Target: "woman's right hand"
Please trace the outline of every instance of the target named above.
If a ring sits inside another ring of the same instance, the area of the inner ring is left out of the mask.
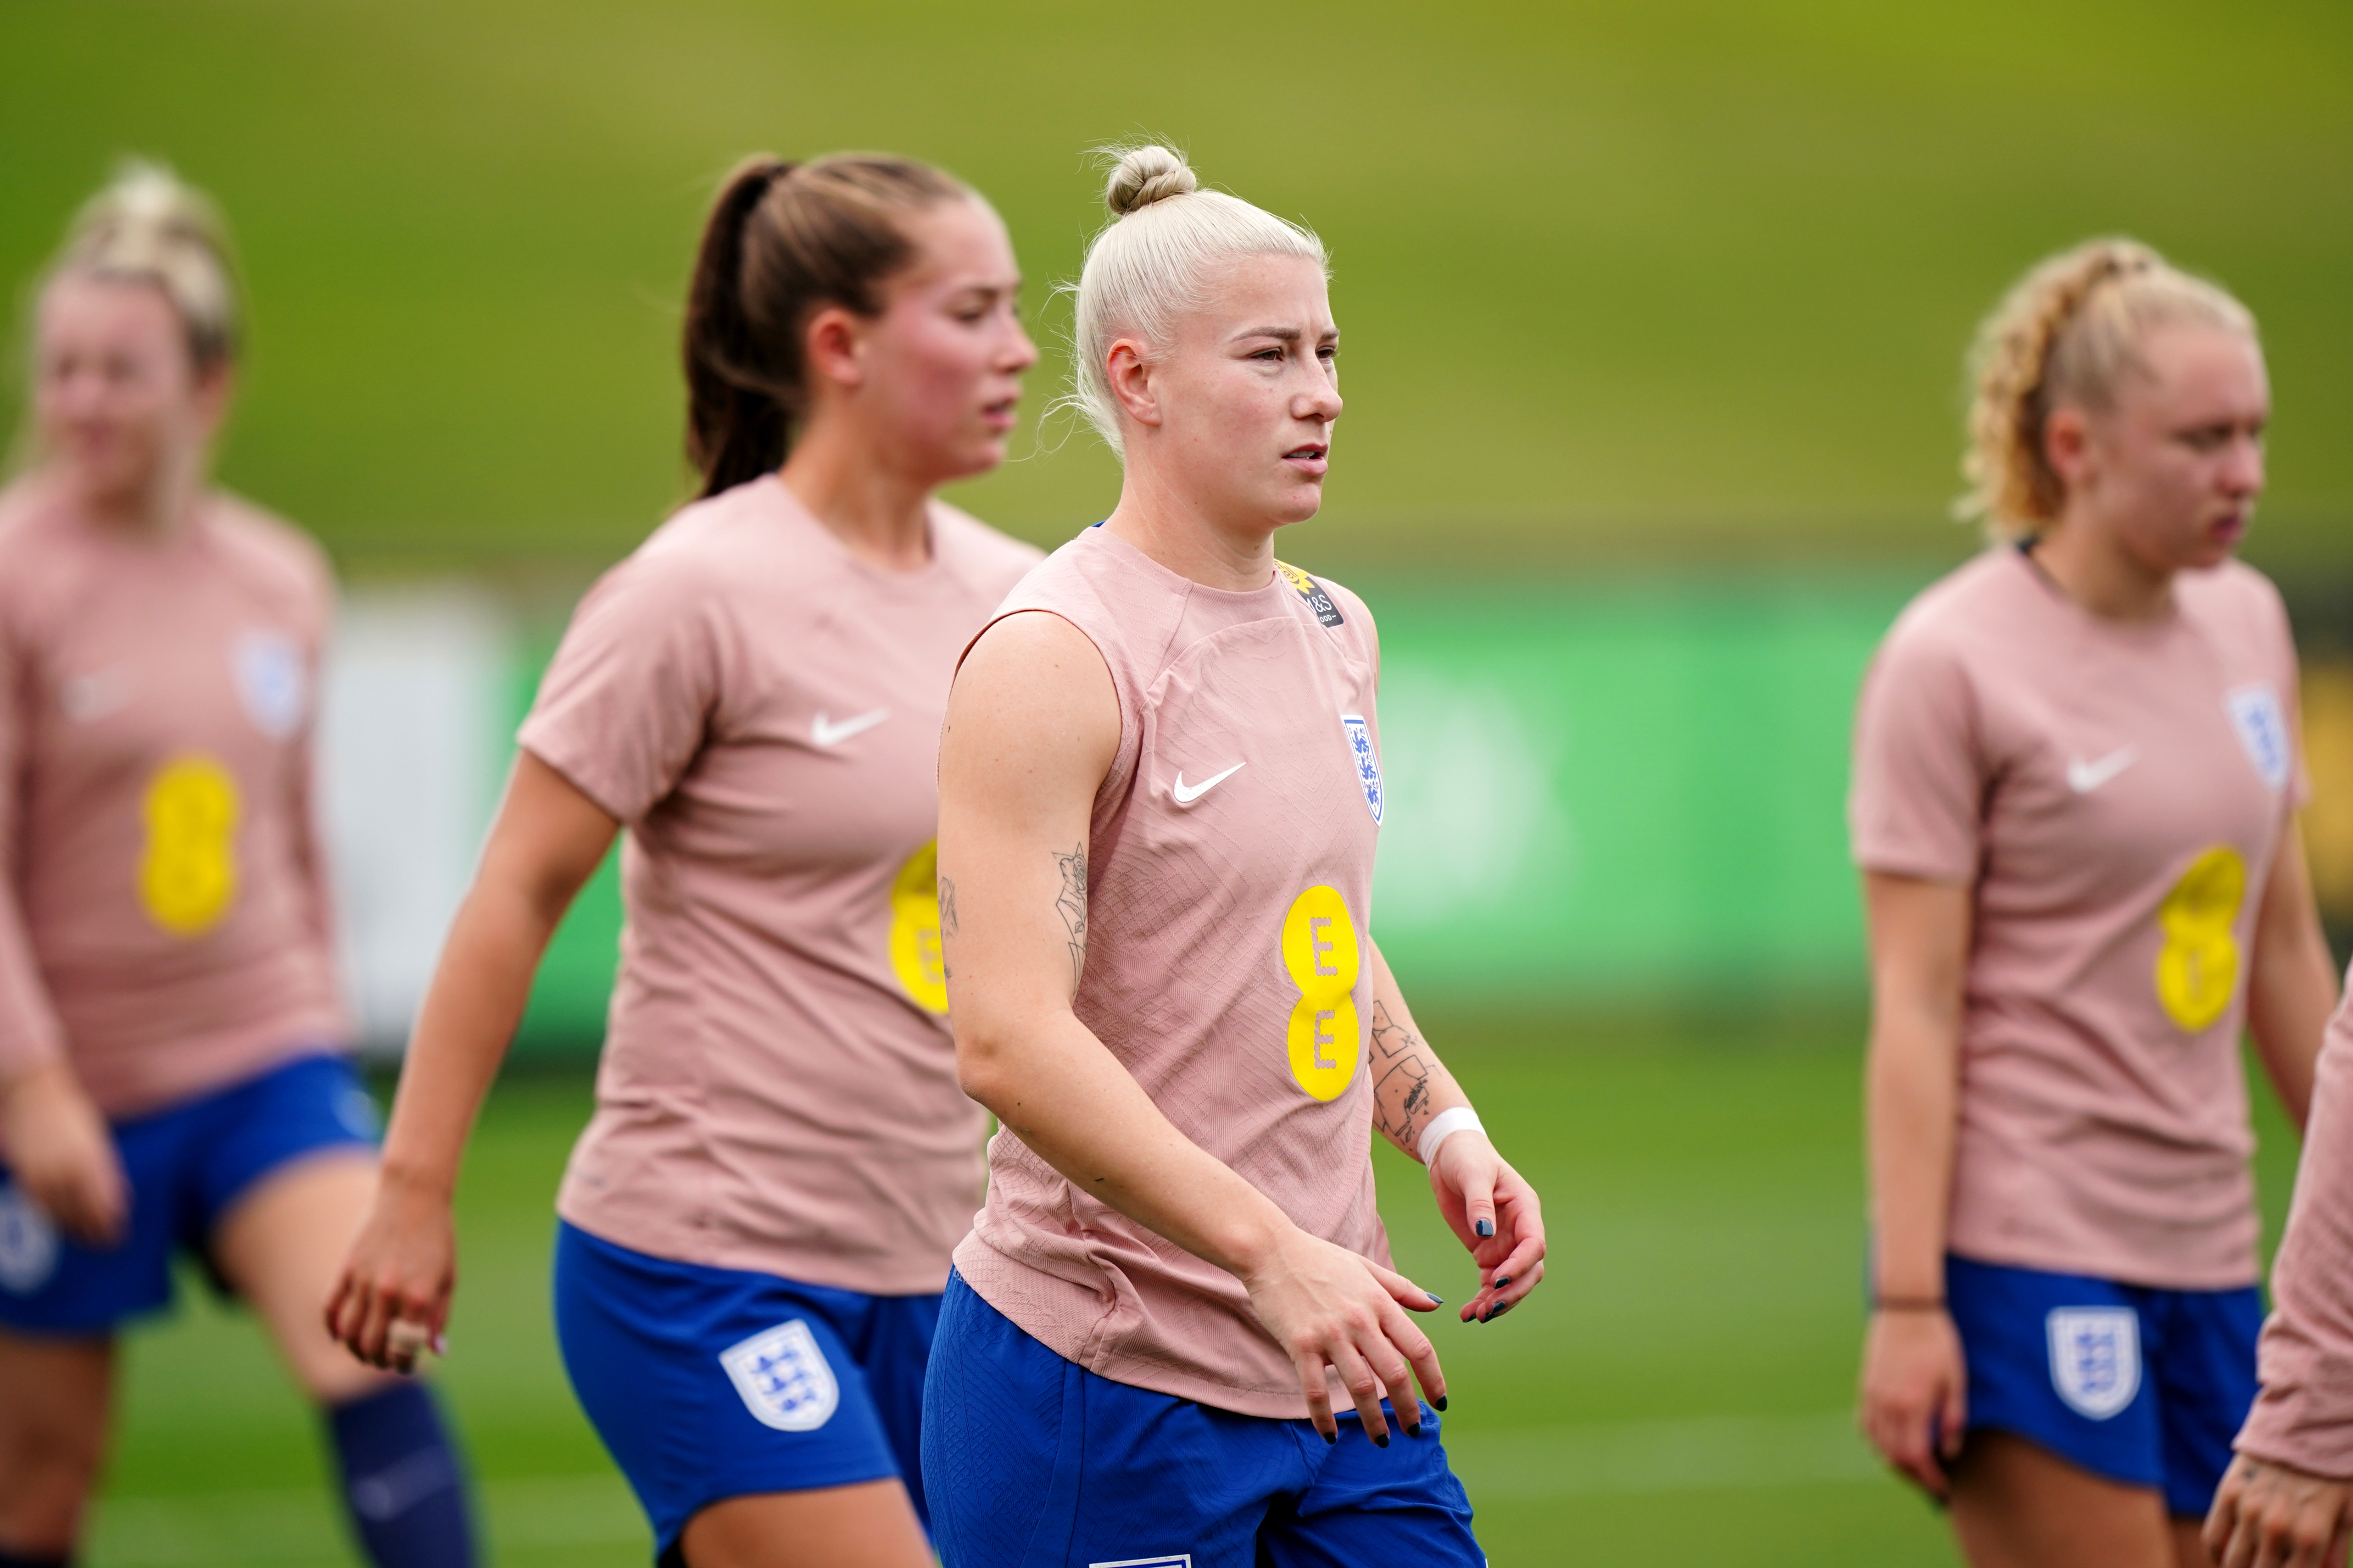
[[[456,1279],[454,1225],[447,1195],[417,1190],[387,1176],[380,1179],[376,1194],[324,1310],[328,1332],[367,1364],[404,1373],[413,1370],[419,1353],[429,1345],[439,1351]]]
[[[1444,1302],[1399,1275],[1346,1249],[1293,1228],[1274,1247],[1268,1259],[1243,1279],[1255,1314],[1293,1361],[1313,1423],[1329,1442],[1337,1440],[1327,1368],[1337,1373],[1374,1443],[1387,1447],[1389,1428],[1379,1404],[1385,1394],[1409,1435],[1420,1435],[1420,1405],[1412,1384],[1416,1377],[1436,1408],[1445,1408],[1444,1383],[1434,1347],[1405,1310],[1431,1311]]]
[[[130,1185],[105,1117],[63,1061],[52,1061],[31,1068],[6,1087],[0,1107],[0,1144],[16,1182],[28,1198],[75,1240],[92,1247],[109,1247],[120,1240],[130,1215]]]
[[[1940,1310],[1875,1310],[1870,1321],[1861,1379],[1859,1422],[1867,1437],[1896,1468],[1940,1500],[1950,1497],[1949,1464],[1958,1458],[1966,1428],[1966,1369],[1959,1335],[1947,1311]]]

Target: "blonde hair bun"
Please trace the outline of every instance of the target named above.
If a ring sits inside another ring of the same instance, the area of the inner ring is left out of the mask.
[[[195,364],[201,370],[232,359],[237,347],[241,313],[233,257],[224,224],[210,200],[162,164],[133,158],[121,164],[113,181],[83,205],[50,271],[51,277],[68,274],[153,286],[162,290],[180,316]]]
[[[1103,199],[1114,217],[1124,217],[1166,198],[1191,194],[1199,188],[1198,179],[1178,153],[1156,144],[1119,150],[1108,177]]]

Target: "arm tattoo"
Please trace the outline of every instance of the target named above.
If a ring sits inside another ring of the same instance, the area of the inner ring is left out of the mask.
[[[1082,842],[1071,853],[1054,855],[1061,879],[1055,907],[1068,931],[1074,992],[1082,973],[1086,943],[1088,892],[1088,874],[1085,847]]]
[[[939,931],[941,939],[942,973],[944,979],[953,977],[945,954],[945,941],[957,935],[958,924],[955,899],[955,887],[952,879],[942,877],[938,880]]]
[[[1418,1141],[1431,1116],[1430,1074],[1425,1057],[1428,1048],[1415,1032],[1389,1014],[1384,1002],[1375,1002],[1370,1033],[1375,1079],[1375,1126],[1404,1152],[1416,1155]]]

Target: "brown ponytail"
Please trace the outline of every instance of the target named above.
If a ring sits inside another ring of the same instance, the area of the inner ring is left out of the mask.
[[[2044,260],[2017,284],[1981,325],[1971,358],[1974,384],[1963,470],[1972,488],[1956,508],[1962,518],[1978,518],[1995,539],[2028,538],[2057,520],[2064,503],[2063,483],[2049,463],[2044,441],[2051,417],[2061,406],[2103,409],[2112,406],[2116,379],[2127,370],[2145,370],[2138,348],[2147,330],[2168,322],[2194,322],[2255,334],[2254,320],[2242,305],[2216,284],[2182,273],[2147,246],[2123,237],[2093,240]]]
[[[814,311],[831,303],[869,317],[881,311],[881,285],[915,258],[914,246],[902,226],[905,217],[944,200],[972,195],[959,182],[925,163],[878,154],[838,154],[798,165],[764,155],[745,160],[726,180],[709,216],[691,282],[682,345],[689,401],[687,449],[706,498],[778,468],[807,411],[802,333]]]

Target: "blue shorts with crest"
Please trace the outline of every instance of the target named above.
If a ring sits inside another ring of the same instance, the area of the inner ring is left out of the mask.
[[[660,1563],[682,1563],[678,1539],[695,1512],[731,1498],[901,1479],[923,1520],[924,1496],[917,1456],[923,1380],[940,1309],[937,1295],[880,1296],[649,1256],[560,1222],[554,1258],[554,1311],[559,1347],[576,1396],[649,1517]]]
[[[2167,1289],[1950,1257],[1947,1260],[1947,1296],[1967,1360],[1968,1426],[2010,1432],[2111,1480],[2159,1489],[2174,1517],[2205,1516],[2257,1391],[2255,1352],[2264,1311],[2258,1287],[2214,1290]]]
[[[1066,1361],[1016,1326],[952,1273],[924,1400],[924,1469],[944,1568],[1350,1568],[1393,1563],[1422,1568],[1484,1568],[1464,1489],[1450,1469],[1436,1413],[1422,1405],[1420,1437],[1396,1429],[1387,1448],[1373,1445],[1353,1410],[1338,1416],[1339,1442],[1329,1446],[1308,1421],[1249,1416],[1118,1383]]]
[[[209,1245],[221,1217],[260,1181],[295,1161],[329,1152],[374,1149],[380,1130],[376,1108],[353,1067],[339,1055],[303,1056],[251,1078],[162,1110],[112,1122],[111,1129],[132,1193],[126,1236],[114,1247],[90,1247],[63,1236],[0,1169],[0,1326],[26,1334],[83,1337],[109,1334],[125,1321],[169,1305],[173,1296],[172,1261],[176,1253],[193,1253],[211,1269]]]

